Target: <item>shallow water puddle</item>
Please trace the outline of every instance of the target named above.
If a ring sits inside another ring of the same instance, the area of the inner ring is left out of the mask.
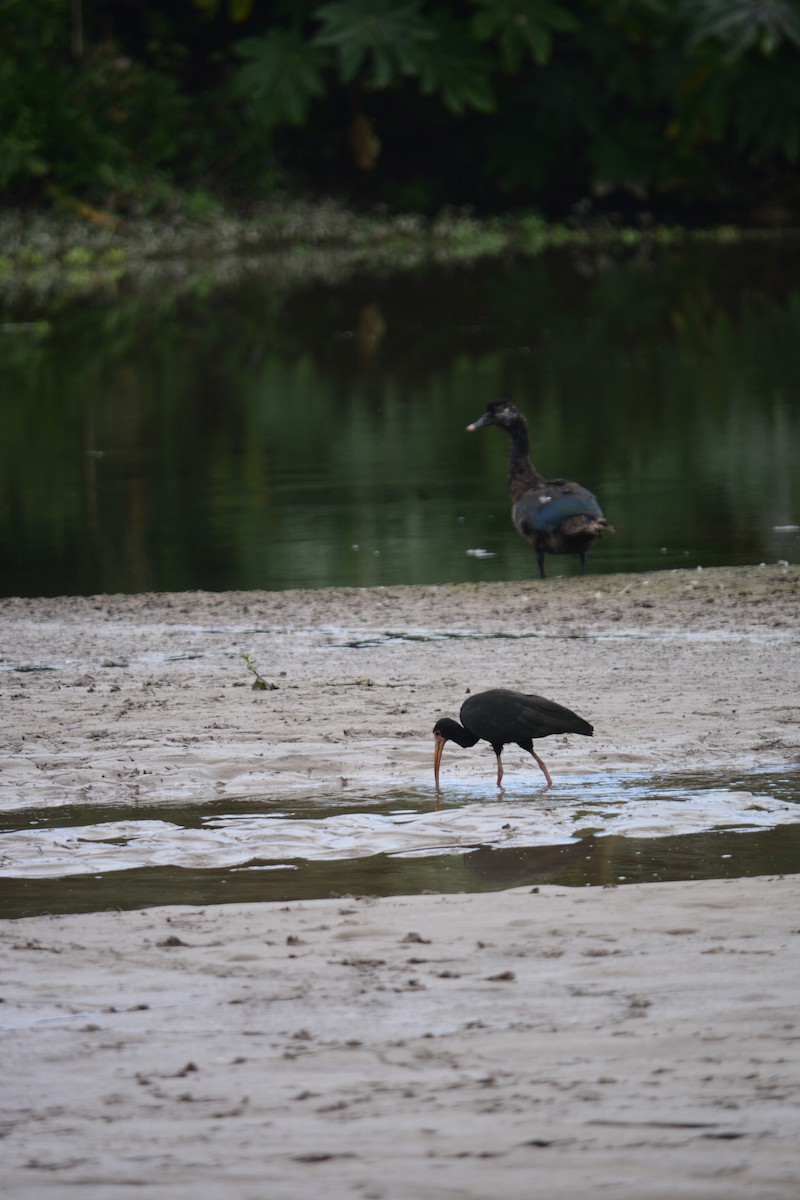
[[[340,649],[372,649],[398,645],[469,641],[519,641],[536,640],[549,641],[582,640],[603,642],[614,641],[648,641],[664,643],[679,642],[717,642],[758,643],[766,640],[789,640],[795,635],[792,629],[749,632],[738,630],[719,629],[713,630],[643,630],[639,628],[597,632],[532,630],[528,631],[510,631],[501,630],[483,631],[466,629],[441,631],[422,628],[399,632],[372,630],[337,629],[330,627],[320,630],[298,632],[304,633],[323,634],[330,647]]]
[[[689,878],[707,878],[800,871],[800,771],[783,769],[736,776],[710,773],[650,778],[623,775],[562,778],[550,793],[507,788],[498,798],[483,784],[444,786],[438,811],[432,787],[373,795],[357,789],[331,799],[261,798],[182,807],[66,807],[6,814],[0,856],[0,914],[4,917],[119,907],[324,897],[339,893],[377,895],[489,890],[544,881],[578,886]]]

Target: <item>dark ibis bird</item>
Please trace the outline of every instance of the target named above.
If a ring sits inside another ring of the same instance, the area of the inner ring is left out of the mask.
[[[513,743],[532,755],[547,780],[547,787],[552,786],[552,779],[546,765],[533,748],[533,739],[559,734],[570,733],[593,736],[593,726],[569,709],[541,696],[500,688],[469,695],[460,708],[460,724],[452,718],[444,717],[437,720],[433,730],[435,744],[434,773],[437,791],[439,786],[439,769],[445,742],[452,740],[465,749],[484,739],[490,743],[497,759],[497,787],[501,786],[503,771],[501,755],[505,744]]]
[[[545,577],[544,554],[579,554],[582,574],[585,569],[586,555],[591,546],[605,534],[615,532],[604,516],[595,496],[580,484],[559,478],[546,481],[530,460],[528,430],[525,416],[510,401],[498,400],[489,403],[484,414],[466,428],[469,432],[492,426],[504,429],[510,437],[511,447],[508,465],[508,484],[512,507],[512,520],[519,533],[528,540],[535,552],[541,578]]]

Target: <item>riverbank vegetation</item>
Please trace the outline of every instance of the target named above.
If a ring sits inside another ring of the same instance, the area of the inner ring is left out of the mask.
[[[649,263],[658,249],[693,244],[769,243],[775,240],[775,231],[725,226],[693,229],[644,221],[626,225],[601,216],[575,214],[565,222],[547,222],[535,215],[478,218],[467,210],[445,210],[430,218],[417,214],[393,214],[383,211],[358,212],[332,200],[311,201],[283,196],[258,206],[247,215],[224,210],[201,218],[189,216],[177,203],[171,211],[95,225],[72,212],[19,209],[0,211],[0,320],[42,316],[66,297],[101,292],[110,297],[166,286],[173,294],[202,291],[265,273],[281,291],[316,282],[336,285],[362,272],[374,277],[399,274],[424,267],[468,265],[499,256],[528,258],[553,250],[570,250],[590,271],[629,259]],[[797,241],[794,233],[781,233],[781,244]]]
[[[799,200],[796,167],[800,149],[800,0],[400,0],[285,0],[271,5],[259,0],[0,0],[0,204],[56,208],[102,229],[161,212],[200,222],[227,212],[246,216],[276,196],[332,197],[356,211],[385,206],[393,212],[431,214],[466,206],[481,215],[532,212],[547,220],[565,220],[577,209],[692,223],[736,219],[770,223],[792,221]]]
[[[172,0],[167,5],[127,0],[0,0],[0,298],[7,313],[18,298],[168,279],[219,280],[262,266],[266,257],[276,282],[441,262],[470,261],[501,253],[536,253],[553,246],[595,247],[611,257],[695,237],[729,240],[798,226],[800,131],[800,0],[609,0],[335,0],[326,4],[307,0]]]

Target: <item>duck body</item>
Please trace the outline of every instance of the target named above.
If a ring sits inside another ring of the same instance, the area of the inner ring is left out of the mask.
[[[512,520],[519,533],[530,543],[535,552],[541,578],[545,577],[544,554],[578,554],[582,573],[585,568],[586,554],[598,539],[613,529],[606,519],[594,494],[578,483],[561,478],[546,480],[530,461],[527,423],[524,415],[510,402],[501,400],[489,403],[485,414],[467,427],[468,431],[494,426],[505,429],[511,441],[508,469],[508,485],[512,508]]]
[[[526,491],[512,505],[512,520],[519,533],[529,541],[536,554],[541,576],[544,577],[543,554],[579,554],[584,567],[586,554],[596,540],[610,529],[595,496],[579,484],[563,479],[553,479]]]
[[[515,744],[533,756],[546,778],[548,787],[553,785],[548,768],[533,748],[533,739],[570,732],[592,737],[593,726],[571,710],[544,697],[503,688],[496,688],[470,695],[462,704],[459,715],[461,723],[445,716],[437,721],[433,731],[435,743],[434,772],[437,789],[440,763],[444,744],[450,739],[463,748],[469,748],[481,740],[489,741],[496,756],[498,769],[497,786],[501,786],[503,771],[501,755],[505,744]]]

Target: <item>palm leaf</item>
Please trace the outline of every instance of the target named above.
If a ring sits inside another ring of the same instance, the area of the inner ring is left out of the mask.
[[[565,7],[550,0],[472,0],[482,8],[473,18],[472,25],[474,36],[480,41],[496,40],[499,45],[506,69],[514,73],[526,58],[532,58],[539,65],[545,65],[550,59],[554,33],[574,31],[580,27],[580,22]]]
[[[691,27],[690,45],[695,46],[704,41],[715,40],[724,44],[728,61],[735,62],[750,50],[756,48],[766,55],[771,55],[785,40],[800,48],[800,5],[797,0],[689,0],[684,5]]]
[[[434,20],[437,37],[421,47],[420,85],[424,94],[439,93],[447,108],[457,116],[469,109],[485,112],[496,111],[496,102],[490,81],[491,62],[489,54],[469,37],[461,23],[457,23],[445,14],[439,13]]]
[[[398,5],[390,0],[335,0],[316,9],[315,14],[322,27],[314,40],[319,46],[334,48],[338,55],[340,75],[343,81],[351,81],[360,71],[368,72],[375,87],[385,88],[399,76],[419,74],[421,47],[436,36],[430,22],[419,13],[417,0]]]
[[[245,60],[232,82],[232,94],[237,98],[249,101],[261,121],[268,126],[286,122],[300,125],[305,118],[311,101],[325,92],[322,74],[324,57],[320,50],[292,30],[273,30],[264,37],[246,39],[236,44],[235,49],[238,56]]]

